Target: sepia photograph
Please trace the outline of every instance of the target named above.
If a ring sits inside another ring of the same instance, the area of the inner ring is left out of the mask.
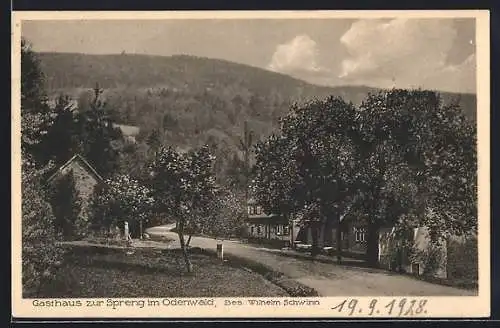
[[[256,12],[152,13],[18,12],[13,15],[13,128],[13,182],[19,201],[13,201],[13,262],[13,300],[19,312],[36,315],[114,316],[332,316],[466,316],[489,313],[489,129],[489,67],[488,32],[488,12],[395,12],[372,14],[335,12]]]

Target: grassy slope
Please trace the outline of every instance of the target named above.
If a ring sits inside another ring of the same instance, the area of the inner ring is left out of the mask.
[[[148,250],[142,251],[136,250],[135,254],[127,255],[123,252],[109,252],[109,254],[100,254],[90,253],[86,254],[70,255],[60,269],[55,280],[44,286],[39,297],[62,298],[74,297],[79,298],[120,297],[266,297],[283,297],[288,295],[283,289],[264,279],[261,275],[227,265],[223,265],[213,257],[193,253],[191,257],[194,267],[194,274],[186,274],[181,255],[172,252],[161,254]]]

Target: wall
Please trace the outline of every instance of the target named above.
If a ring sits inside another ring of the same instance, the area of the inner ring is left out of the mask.
[[[431,244],[428,227],[421,227],[414,229],[414,244],[417,249],[424,252],[430,248]],[[433,274],[434,276],[442,278],[447,278],[447,261],[446,242],[444,242],[438,250],[440,259],[439,263],[437,265],[437,270]],[[420,261],[419,266],[420,269],[419,272],[413,272],[413,270],[406,270],[409,272],[421,275],[425,272],[425,261]]]
[[[277,240],[290,241],[290,234],[283,234],[283,224],[271,224],[259,223],[261,224],[255,223],[247,223],[247,234],[249,238],[266,239],[273,240]],[[281,230],[281,234],[277,234],[276,228],[279,226]],[[260,224],[260,233],[258,228]],[[253,233],[251,232],[253,227]]]
[[[60,174],[64,175],[68,173],[72,170],[74,176],[76,187],[79,192],[82,204],[82,210],[81,215],[85,217],[88,215],[89,207],[89,201],[93,193],[95,185],[98,183],[98,180],[91,174],[87,171],[86,166],[78,160],[75,160],[70,163]]]
[[[318,225],[318,227],[314,227],[314,225],[310,225],[302,228],[306,230],[306,235],[307,237],[304,243],[312,245],[313,241],[312,234],[314,229],[319,229],[318,247],[323,247],[330,246],[335,248],[337,244],[337,229],[331,227],[329,228],[324,225]],[[366,253],[366,242],[356,242],[354,231],[354,227],[350,222],[343,233],[343,239],[342,250],[357,253]]]
[[[385,228],[380,231],[379,244],[379,263],[381,267],[392,270],[395,269],[393,261],[394,259],[393,248],[396,242],[394,239],[390,238],[392,228]],[[424,227],[414,228],[412,238],[416,250],[422,252],[427,251],[430,245],[429,230]],[[402,267],[406,272],[421,275],[425,273],[425,260],[428,258],[424,258],[419,261],[411,261],[408,253],[403,253],[402,259],[403,261]],[[446,242],[439,248],[440,260],[435,271],[432,275],[436,277],[445,278],[447,277],[447,261]]]

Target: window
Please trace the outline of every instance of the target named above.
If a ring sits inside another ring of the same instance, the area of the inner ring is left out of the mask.
[[[276,228],[276,233],[277,235],[281,235],[282,233],[282,225],[277,225]]]
[[[289,227],[288,225],[284,225],[283,228],[283,235],[289,235]]]
[[[365,242],[366,240],[366,233],[365,229],[361,228],[354,228],[355,240],[357,242]]]
[[[258,225],[257,228],[257,234],[259,234],[260,236],[261,232],[261,225]]]
[[[248,215],[252,215],[253,214],[253,210],[252,212],[253,208],[252,206],[248,206]]]
[[[255,210],[255,214],[259,215],[262,214],[262,210],[261,206],[256,206]]]

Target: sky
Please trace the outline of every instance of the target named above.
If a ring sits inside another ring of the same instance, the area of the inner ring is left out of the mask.
[[[21,27],[23,37],[30,41],[35,51],[46,52],[73,52],[95,54],[129,53],[167,56],[177,54],[183,54],[222,59],[258,67],[286,74],[315,84],[332,86],[347,85],[364,85],[376,87],[416,87],[444,91],[476,93],[476,81],[475,20],[471,19],[435,18],[354,19],[325,18],[321,19],[227,19],[195,20],[191,19],[151,20],[113,20],[24,21]]]

